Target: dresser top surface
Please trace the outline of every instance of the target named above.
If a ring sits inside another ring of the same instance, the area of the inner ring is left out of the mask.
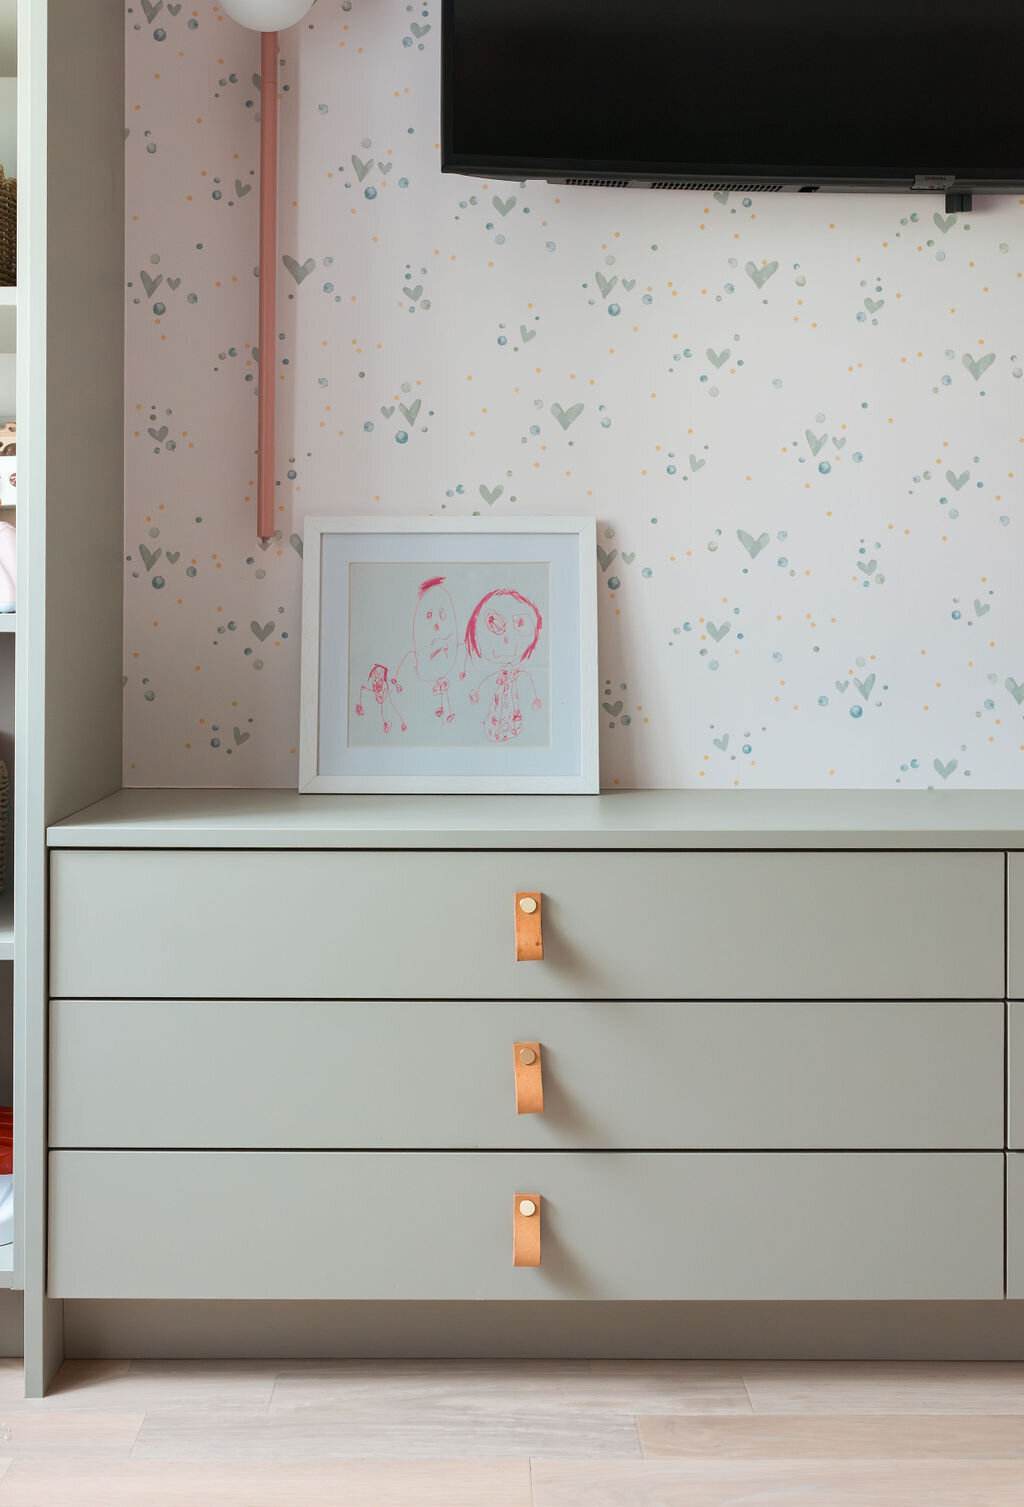
[[[121,848],[350,848],[764,849],[1024,849],[1024,791],[620,791],[595,796],[303,795],[287,790],[229,789],[124,789],[48,828],[50,847]]]

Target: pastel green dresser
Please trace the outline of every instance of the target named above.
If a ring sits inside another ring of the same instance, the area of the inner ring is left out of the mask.
[[[1013,920],[1024,899],[1024,870],[1008,836],[977,822],[982,810],[936,796],[639,793],[588,798],[325,798],[238,792],[124,792],[52,830],[49,1056],[49,1296],[70,1299],[841,1301],[991,1300],[1024,1294],[1024,951]],[[543,961],[515,961],[514,896],[524,890],[542,895]],[[516,1114],[513,1044],[539,1044],[544,1112]],[[514,1196],[540,1196],[541,1264],[513,1266]]]

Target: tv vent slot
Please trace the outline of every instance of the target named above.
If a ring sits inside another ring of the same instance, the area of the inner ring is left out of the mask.
[[[580,178],[567,178],[561,181],[570,186],[596,186],[614,188],[626,188],[630,186],[629,180],[617,180],[597,178]]]
[[[655,180],[648,185],[653,189],[662,190],[684,190],[704,192],[724,192],[731,191],[743,193],[764,192],[781,192],[781,184],[741,184],[714,182],[698,182],[694,183],[665,180]]]

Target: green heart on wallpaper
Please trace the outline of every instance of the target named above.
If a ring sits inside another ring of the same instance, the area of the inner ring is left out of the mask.
[[[177,291],[181,284],[181,277],[175,278],[167,277],[167,286],[172,291]]]
[[[558,402],[551,405],[551,413],[563,430],[567,430],[573,424],[583,411],[584,404],[579,402],[564,410]]]
[[[627,292],[632,292],[636,284],[636,278],[629,279],[623,278],[622,281],[622,287]]]
[[[176,564],[180,556],[181,551],[173,551],[167,550],[165,557],[170,564]]]
[[[414,303],[418,301],[422,295],[423,291],[423,284],[418,284],[414,287],[404,287],[401,294],[410,302]]]
[[[844,694],[848,688],[849,684],[849,680],[836,680],[834,683],[836,689],[842,694]]]
[[[876,679],[876,675],[873,671],[862,681],[854,677],[854,685],[866,701],[868,699],[874,686]]]
[[[974,599],[974,608],[976,616],[980,618],[988,613],[991,609],[991,604],[987,603],[983,603],[978,599]]]
[[[251,734],[247,731],[242,731],[238,726],[234,726],[233,731],[233,735],[236,746],[240,746],[249,740]]]
[[[614,549],[607,553],[599,544],[597,547],[597,554],[602,572],[606,572],[617,556],[618,551]]]
[[[692,452],[689,456],[689,461],[691,472],[696,473],[706,465],[706,459],[697,457]]]
[[[721,626],[717,626],[709,620],[706,625],[708,632],[716,643],[719,642],[727,635],[731,628],[731,624],[724,622]]]
[[[528,329],[525,325],[521,325],[520,330],[522,342],[525,344],[535,338],[538,332],[534,329]]]
[[[618,282],[618,278],[616,274],[607,279],[599,270],[595,272],[595,278],[597,282],[603,298],[607,298],[609,294]]]
[[[282,258],[283,264],[297,284],[301,284],[315,269],[316,263],[312,257],[307,259],[301,266],[294,257],[286,253]]]
[[[962,363],[976,381],[980,378],[996,359],[995,353],[990,352],[976,361],[969,353],[965,353],[962,358]]]
[[[866,562],[858,559],[856,563],[858,569],[867,575],[871,576],[876,572],[878,562],[876,558]]]
[[[480,495],[488,505],[493,505],[495,501],[499,499],[504,492],[504,488],[502,484],[498,484],[492,489],[481,483],[478,489]]]
[[[172,3],[172,0],[167,0],[167,9],[169,14],[176,17],[180,13],[182,6],[182,0],[177,0],[177,3]]]
[[[419,414],[422,404],[422,400],[418,397],[411,405],[407,406],[400,403],[399,408],[402,415],[410,425],[414,425]]]
[[[1013,697],[1019,706],[1024,701],[1024,682],[1019,684],[1013,677],[1007,677],[1004,683],[1005,687]]]
[[[394,165],[392,161],[378,161],[378,168],[383,176],[388,176]]]
[[[936,758],[933,762],[933,766],[936,772],[945,780],[958,768],[958,760],[955,758],[951,759],[947,764],[943,764],[940,759]]]
[[[947,233],[957,222],[957,217],[956,213],[950,214],[947,218],[937,211],[933,215],[933,222],[943,234]]]
[[[815,436],[811,430],[807,429],[805,432],[805,437],[813,456],[816,457],[827,442],[828,436],[827,432],[819,436]]]
[[[737,537],[752,559],[756,557],[770,542],[770,535],[765,531],[756,539],[744,529],[738,529]]]
[[[730,739],[730,735],[727,733],[720,738],[713,738],[713,744],[723,752],[727,750]]]
[[[236,197],[240,199],[243,198],[252,191],[252,183],[243,183],[242,180],[236,178],[235,185]]]
[[[371,171],[373,164],[373,158],[362,162],[354,153],[351,158],[351,161],[359,182],[363,182],[367,175]]]
[[[251,630],[260,642],[264,642],[274,630],[274,624],[272,620],[261,626],[255,619],[251,623]]]
[[[155,551],[150,551],[145,544],[140,544],[139,548],[139,552],[145,564],[147,572],[151,571],[153,567],[162,554],[162,550],[159,546]]]
[[[623,701],[620,699],[613,704],[606,702],[602,703],[604,709],[611,717],[617,717],[621,712],[623,708]]]
[[[152,23],[155,18],[163,7],[163,0],[147,0],[141,0],[142,8],[148,23]]]
[[[149,427],[147,431],[151,438],[161,443],[166,439],[169,431],[167,425],[163,425],[158,429],[154,427]]]
[[[301,536],[297,534],[292,534],[289,539],[290,545],[301,559],[303,556],[303,541]]]
[[[729,191],[715,191],[713,196],[716,201],[723,205],[727,204],[729,196]]]
[[[864,306],[870,314],[876,314],[884,305],[886,300],[882,299],[874,300],[867,296],[864,300]]]
[[[837,451],[841,450],[845,445],[847,441],[847,436],[837,436],[833,435],[832,437],[833,445]]]
[[[391,405],[389,406],[381,406],[380,412],[384,418],[390,420],[395,412],[395,405]]]
[[[627,566],[632,564],[636,557],[636,552],[626,552],[624,551],[621,556],[622,560]]]
[[[514,194],[504,201],[496,194],[492,200],[493,206],[503,218],[516,206],[517,198]]]
[[[415,38],[419,40],[431,30],[430,23],[425,23],[421,24],[414,21],[410,25],[410,30]]]
[[[707,358],[716,369],[720,369],[731,354],[730,348],[723,349],[720,353],[716,354],[713,349],[709,347],[706,351]]]
[[[151,298],[163,281],[163,275],[159,274],[154,278],[149,275],[145,270],[141,270],[140,275],[147,297]]]
[[[763,288],[764,284],[771,278],[778,269],[778,261],[770,262],[759,268],[754,262],[750,261],[746,263],[745,270],[747,274],[759,289]]]
[[[946,477],[947,482],[958,492],[966,484],[970,477],[970,471],[965,471],[958,476],[950,470],[947,470]]]

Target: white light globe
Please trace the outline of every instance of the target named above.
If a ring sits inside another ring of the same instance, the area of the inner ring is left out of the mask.
[[[221,0],[222,9],[237,23],[260,32],[272,32],[286,29],[301,20],[312,7],[313,0]]]

